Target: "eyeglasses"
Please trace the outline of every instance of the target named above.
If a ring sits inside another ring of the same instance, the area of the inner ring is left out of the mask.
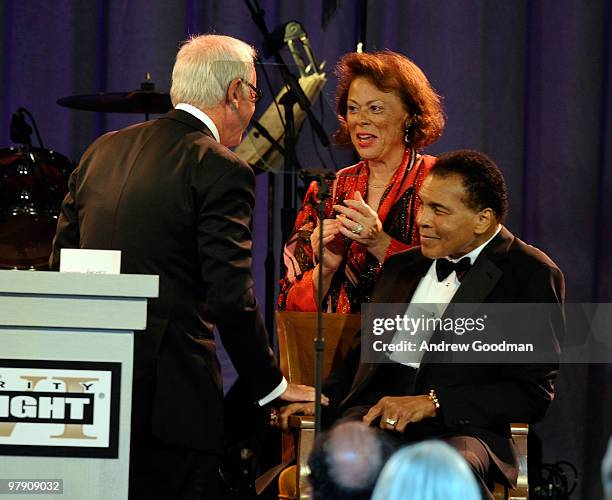
[[[259,89],[250,83],[244,80],[240,80],[244,83],[249,87],[251,100],[255,103],[259,102],[263,96],[263,90]]]

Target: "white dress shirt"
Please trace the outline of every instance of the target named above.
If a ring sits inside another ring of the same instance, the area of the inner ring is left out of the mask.
[[[178,103],[175,107],[175,109],[179,109],[184,111],[192,115],[202,121],[212,133],[216,141],[220,143],[220,137],[217,126],[215,124],[209,116],[201,110],[194,106],[186,103]]]
[[[436,271],[436,261],[434,260],[427,272],[421,279],[413,295],[410,303],[406,311],[405,315],[409,317],[418,317],[424,314],[432,317],[441,318],[450,302],[461,284],[454,270],[442,281],[439,282]],[[470,258],[470,264],[473,265],[480,253],[500,231],[502,226],[498,225],[497,229],[493,235],[485,242],[467,254],[457,259],[447,259],[454,263],[466,257]],[[421,363],[402,363],[402,352],[393,352],[388,358],[392,360],[418,369]],[[404,340],[404,332],[396,332],[393,341],[394,343]],[[411,340],[407,337],[405,340]]]
[[[220,143],[220,137],[217,126],[215,124],[209,116],[201,110],[194,106],[186,103],[180,103],[175,106],[175,109],[180,109],[190,114],[204,123],[206,126],[212,133],[216,141]],[[284,376],[280,383],[274,390],[264,397],[259,400],[258,403],[261,407],[265,405],[282,395],[287,388],[288,383]]]

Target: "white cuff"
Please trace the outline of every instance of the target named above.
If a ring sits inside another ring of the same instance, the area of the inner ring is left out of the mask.
[[[280,396],[284,393],[288,386],[287,380],[283,377],[281,383],[271,392],[266,396],[258,401],[259,406],[263,406],[267,404]]]

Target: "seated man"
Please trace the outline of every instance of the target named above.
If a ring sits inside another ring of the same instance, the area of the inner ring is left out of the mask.
[[[327,424],[341,418],[362,418],[368,424],[377,424],[405,443],[438,436],[457,449],[469,463],[480,481],[485,498],[493,498],[489,492],[496,480],[513,487],[516,483],[518,468],[509,422],[530,423],[542,419],[553,395],[558,364],[441,364],[422,358],[419,363],[360,363],[360,344],[348,354],[344,363],[327,378],[323,389],[332,401],[325,414]],[[423,304],[474,303],[560,303],[558,310],[561,317],[564,294],[564,278],[558,267],[544,253],[515,237],[502,224],[507,211],[507,198],[505,181],[497,166],[486,155],[473,151],[459,151],[441,155],[419,191],[421,206],[417,220],[420,232],[420,246],[394,256],[386,261],[373,294],[373,302]],[[295,403],[286,407],[280,413],[280,424],[285,424],[289,414],[301,411],[312,415],[312,404]],[[550,327],[546,333],[555,344],[554,331]]]

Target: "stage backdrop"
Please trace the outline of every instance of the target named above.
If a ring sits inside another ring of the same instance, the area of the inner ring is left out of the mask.
[[[611,33],[612,5],[607,0],[402,0],[368,1],[366,50],[387,48],[404,53],[420,65],[444,100],[448,121],[444,137],[426,151],[433,154],[452,149],[473,148],[486,152],[500,165],[509,183],[511,206],[508,227],[520,237],[546,251],[566,273],[568,301],[610,301],[612,297],[612,170]],[[125,91],[137,88],[148,71],[160,90],[168,90],[173,59],[181,41],[191,34],[213,32],[236,36],[261,48],[262,39],[241,0],[52,0],[3,0],[0,4],[0,147],[9,147],[10,115],[22,105],[35,115],[46,146],[77,160],[89,142],[102,133],[141,120],[141,116],[94,113],[65,109],[54,104],[59,97],[106,91]],[[569,460],[578,466],[582,480],[573,498],[601,499],[598,472],[604,447],[612,428],[611,366],[566,367],[559,377],[558,396],[544,422],[538,426],[547,461]],[[325,60],[330,71],[341,54],[354,50],[360,25],[358,1],[344,0],[325,32],[321,28],[321,6],[319,0],[261,0],[269,28],[291,20],[299,20],[307,30],[318,60]],[[257,215],[255,226],[257,294],[264,301],[267,177],[258,175]],[[322,94],[323,106],[315,110],[329,133],[334,132],[333,95],[336,80],[331,76]],[[305,126],[300,137],[299,154],[304,167],[322,166],[314,151],[311,130]],[[334,152],[339,166],[354,160],[350,152]],[[275,249],[278,257],[282,243],[276,227]],[[280,87],[278,75],[271,75],[275,92]],[[321,152],[324,162],[331,167],[330,154]],[[277,175],[274,182],[280,190],[282,179]],[[269,94],[260,74],[260,85]],[[259,107],[262,112],[269,99]]]

